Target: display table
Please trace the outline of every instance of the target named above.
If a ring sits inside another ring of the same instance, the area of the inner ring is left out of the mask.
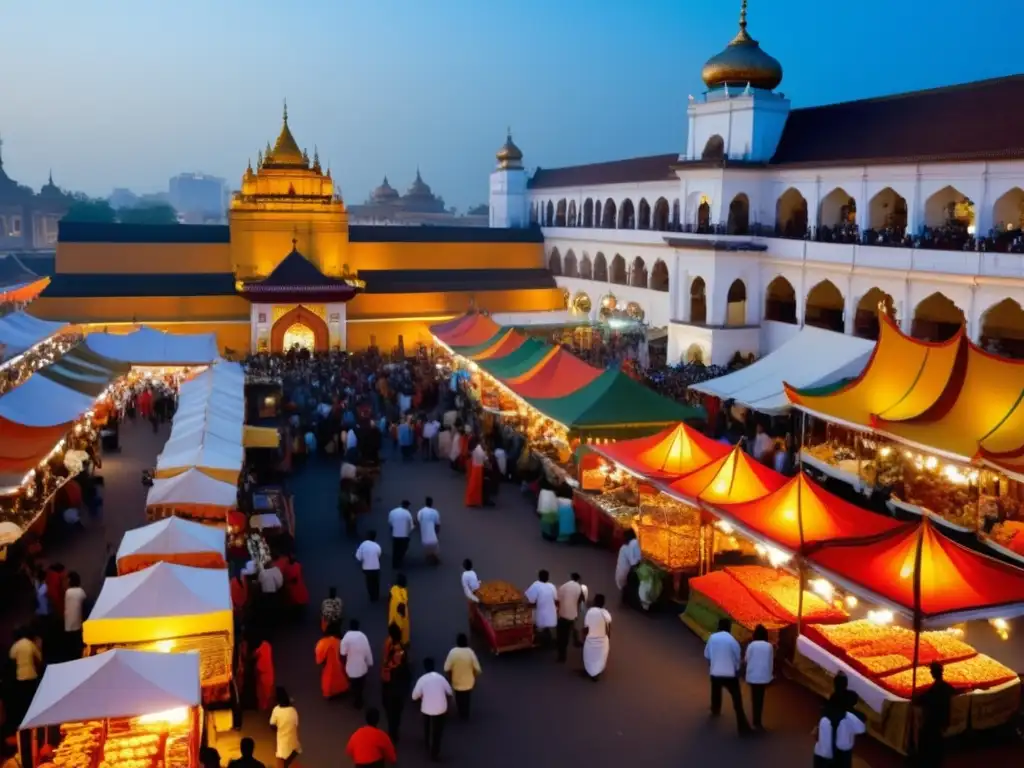
[[[573,508],[575,516],[577,532],[592,543],[598,544],[616,552],[624,543],[625,529],[607,514],[585,494],[577,492],[573,497]]]

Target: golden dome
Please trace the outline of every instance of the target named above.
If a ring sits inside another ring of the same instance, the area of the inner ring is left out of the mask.
[[[298,146],[288,126],[288,119],[287,106],[285,102],[283,117],[283,123],[281,131],[273,147],[264,159],[264,165],[283,165],[308,167],[308,158]]]
[[[513,141],[510,128],[507,133],[506,141],[496,153],[499,168],[503,169],[510,168],[517,168],[521,167],[521,162],[523,158],[523,154]]]
[[[746,87],[749,83],[750,87],[773,91],[782,81],[783,71],[780,63],[760,48],[759,43],[747,33],[747,0],[743,0],[741,10],[738,33],[724,50],[707,61],[702,70],[702,79],[709,89],[724,86]]]

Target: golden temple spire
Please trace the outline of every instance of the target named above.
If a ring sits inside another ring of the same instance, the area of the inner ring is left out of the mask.
[[[287,102],[285,98],[283,101],[283,121],[285,125],[287,125],[288,117]],[[745,8],[745,1],[744,6]]]
[[[258,151],[257,165],[257,169],[261,169],[263,164],[263,154],[262,150]]]
[[[285,100],[283,111],[283,120],[281,130],[272,150],[270,159],[267,160],[267,164],[292,166],[299,165],[304,165],[308,167],[308,159],[300,149],[291,132],[288,123],[287,105]]]
[[[321,167],[318,153],[318,149],[316,145],[314,147],[313,166],[313,170],[320,174],[321,171]]]

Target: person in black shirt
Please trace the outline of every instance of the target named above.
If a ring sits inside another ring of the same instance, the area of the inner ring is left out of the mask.
[[[942,764],[943,734],[950,722],[951,701],[955,693],[953,687],[943,679],[943,669],[939,663],[934,662],[929,666],[934,682],[931,688],[916,697],[916,704],[921,708],[923,716],[918,736],[918,765],[924,768],[936,768]]]

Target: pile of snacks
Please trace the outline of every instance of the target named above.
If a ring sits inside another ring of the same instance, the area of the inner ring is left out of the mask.
[[[655,504],[642,506],[634,525],[644,557],[666,570],[679,571],[696,569],[700,561],[700,536],[701,514],[698,509],[662,496],[657,499]]]
[[[805,454],[833,466],[839,466],[841,461],[856,461],[857,457],[853,450],[843,444],[833,441],[828,441],[812,446],[806,446],[802,449]]]
[[[989,534],[990,538],[998,544],[1014,553],[1024,556],[1024,523],[1012,520],[1007,520],[994,525]]]
[[[731,618],[737,623],[751,631],[760,624],[771,630],[781,628],[787,624],[771,613],[753,597],[747,589],[724,571],[716,571],[689,580],[690,601],[716,608],[723,614]]]
[[[499,605],[517,602],[521,602],[525,599],[522,591],[508,582],[495,580],[482,583],[476,594],[483,605]]]
[[[865,484],[876,488],[889,489],[897,485],[902,480],[903,468],[899,451],[888,447],[884,447],[875,453],[873,457],[867,460],[862,459],[860,466],[860,476]]]
[[[973,530],[977,526],[978,508],[976,486],[956,484],[943,474],[925,469],[917,469],[912,463],[906,463],[902,485],[894,489],[894,496],[906,503],[926,509],[955,525]]]
[[[800,612],[800,584],[797,578],[783,571],[762,566],[730,566],[724,570],[749,590],[755,599],[774,615],[790,623],[795,623]],[[803,593],[802,608],[802,616],[804,621],[827,624],[848,621],[849,614],[841,607],[829,604],[816,594],[805,589]]]
[[[99,721],[85,721],[87,722],[65,724],[60,727],[61,741],[55,752],[53,763],[60,768],[75,768],[93,765],[100,752],[103,736],[103,724]]]
[[[913,630],[893,625],[879,625],[866,620],[858,620],[836,625],[807,625],[804,632],[813,640],[878,684],[896,695],[907,697],[911,692],[915,637]],[[973,647],[959,639],[954,633],[945,631],[924,631],[917,642],[918,672],[916,691],[926,690],[933,682],[927,665],[937,662],[943,665],[945,679],[956,688],[965,690],[992,687],[1016,679],[1016,673],[987,656],[979,654]]]
[[[149,768],[156,765],[159,758],[163,756],[162,743],[162,737],[155,733],[136,733],[130,732],[122,736],[109,736],[104,744],[102,766],[126,768]]]
[[[186,766],[190,764],[190,746],[188,733],[170,734],[166,742],[164,754],[166,768],[171,768],[174,766]]]

